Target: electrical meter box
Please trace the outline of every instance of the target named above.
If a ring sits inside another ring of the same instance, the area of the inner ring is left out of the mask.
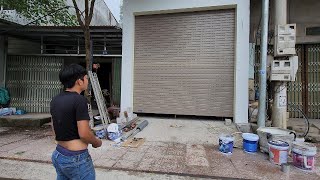
[[[296,55],[295,49],[296,39],[296,24],[287,24],[285,25],[277,25],[275,29],[275,36],[274,51],[274,55],[275,57],[280,56]]]
[[[290,59],[288,60],[273,60],[271,64],[271,73],[270,80],[273,81],[295,81],[296,77],[296,73],[298,69],[298,56],[292,56],[288,58]]]

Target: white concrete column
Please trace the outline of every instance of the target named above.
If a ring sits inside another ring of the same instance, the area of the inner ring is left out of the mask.
[[[287,91],[286,84],[282,82],[272,82],[274,83],[273,96],[274,97],[272,109],[272,118],[271,116],[272,122],[272,126],[277,127],[283,128],[287,129],[287,121],[286,123],[287,117],[286,118],[287,112]],[[275,7],[274,22],[275,26],[287,24],[287,0],[274,0],[274,9]]]
[[[277,25],[283,25],[287,23],[287,0],[274,0],[274,6],[275,10],[274,19],[274,24]]]

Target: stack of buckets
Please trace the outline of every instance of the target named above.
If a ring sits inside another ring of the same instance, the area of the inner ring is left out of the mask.
[[[293,165],[301,169],[311,171],[309,170],[314,170],[315,166],[315,157],[317,152],[317,148],[313,144],[302,142],[294,142],[292,148],[292,153]],[[290,146],[287,142],[280,140],[273,140],[268,142],[269,150],[269,160],[273,163],[279,165],[287,163],[289,151],[290,151]],[[257,152],[259,136],[255,134],[251,133],[242,133],[243,141],[243,147],[244,151],[249,153],[253,153]],[[219,138],[219,151],[225,154],[232,154],[234,142],[234,137],[231,135],[220,135]]]
[[[293,143],[292,151],[292,155],[293,165],[298,168],[309,171],[314,170],[315,166],[315,157],[317,150],[315,146],[309,143],[301,142],[298,143],[296,142]],[[274,141],[270,141],[268,142],[269,148],[269,157],[270,161],[277,165],[286,164],[287,162],[289,152],[290,148],[289,144],[287,142],[280,140],[276,140]]]

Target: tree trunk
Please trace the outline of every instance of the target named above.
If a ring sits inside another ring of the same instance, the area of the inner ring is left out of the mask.
[[[91,54],[91,50],[90,45],[91,45],[90,40],[90,32],[89,27],[86,27],[84,31],[85,45],[86,56],[85,58],[86,66],[86,70],[89,71],[91,70],[90,63]],[[90,97],[89,92],[88,88],[85,92],[85,95],[90,104],[91,104],[91,95]]]
[[[90,33],[89,28],[86,28],[85,33],[84,31],[85,39],[85,47],[86,55],[85,59],[86,63],[86,67],[87,71],[91,70],[90,64],[91,52],[90,43],[91,45],[90,40]]]

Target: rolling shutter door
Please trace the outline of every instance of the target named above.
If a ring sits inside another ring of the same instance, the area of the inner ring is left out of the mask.
[[[227,10],[220,10],[166,14],[135,16],[135,23],[134,82],[133,107],[135,112],[166,114],[233,117],[234,82],[235,26],[235,9],[229,9]]]

